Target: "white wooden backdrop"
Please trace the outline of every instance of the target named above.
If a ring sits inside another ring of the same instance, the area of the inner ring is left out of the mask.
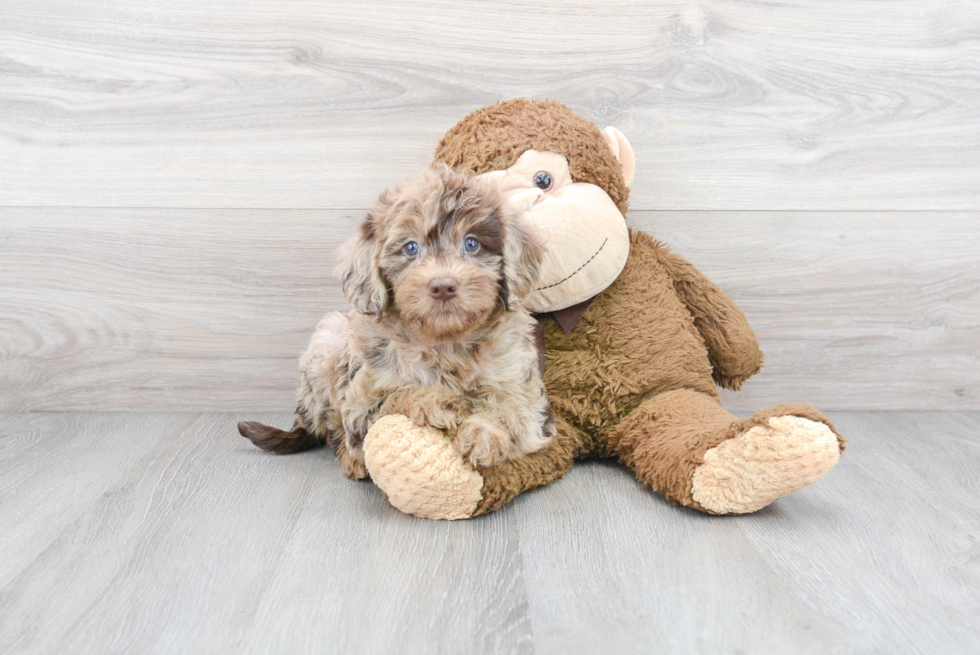
[[[765,370],[725,403],[746,408],[787,400],[807,400],[827,409],[980,409],[980,3],[975,0],[853,0],[762,2],[722,0],[337,2],[305,0],[0,0],[0,411],[103,409],[289,410],[292,404],[297,355],[320,314],[344,307],[330,274],[334,250],[383,186],[426,165],[441,134],[474,107],[517,96],[556,98],[602,125],[616,125],[630,138],[639,162],[628,220],[673,245],[729,292],[744,308],[768,356]]]

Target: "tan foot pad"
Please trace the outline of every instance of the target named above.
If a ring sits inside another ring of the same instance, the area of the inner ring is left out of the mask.
[[[768,425],[758,425],[738,436],[724,442],[705,453],[703,462],[693,474],[692,497],[706,510],[720,514],[741,514],[757,511],[779,498],[813,483],[832,469],[839,459],[840,449],[837,437],[826,424],[790,415],[769,418]]]
[[[404,513],[431,519],[459,519],[472,517],[482,496],[483,478],[466,463],[444,432],[430,428],[417,426],[407,417],[400,415],[389,415],[378,420],[367,434],[364,445],[365,459],[368,471],[375,484],[385,492],[391,505]]]

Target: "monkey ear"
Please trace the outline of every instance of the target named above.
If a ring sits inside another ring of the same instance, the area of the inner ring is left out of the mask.
[[[635,157],[632,149],[626,137],[616,127],[608,126],[601,132],[604,139],[621,165],[625,183],[627,187],[631,186],[635,173]]]
[[[388,292],[378,264],[380,256],[380,244],[375,227],[378,207],[376,206],[361,225],[359,231],[343,246],[335,274],[340,278],[345,296],[355,311],[369,315],[378,316],[386,309],[388,302]]]
[[[514,309],[518,303],[533,292],[543,258],[543,248],[539,238],[532,230],[530,225],[518,213],[504,217],[503,272],[506,306],[508,310]]]

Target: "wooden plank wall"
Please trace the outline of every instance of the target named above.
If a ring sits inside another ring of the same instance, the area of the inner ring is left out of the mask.
[[[208,2],[0,0],[0,411],[106,409],[289,410],[296,373],[295,359],[320,314],[344,307],[331,273],[334,250],[382,187],[427,165],[439,136],[470,110],[502,98],[555,97],[601,125],[616,125],[629,137],[639,160],[629,222],[660,237],[710,275],[744,307],[767,354],[767,368],[725,403],[744,409],[787,400],[808,400],[828,409],[978,409],[980,393],[980,3],[954,0],[731,2],[727,0],[474,2],[216,0]]]

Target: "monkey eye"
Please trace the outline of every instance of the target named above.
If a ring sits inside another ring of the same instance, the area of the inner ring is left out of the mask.
[[[414,241],[409,241],[403,246],[402,251],[406,256],[411,257],[415,257],[419,252],[419,245]]]
[[[480,250],[481,246],[480,242],[475,238],[471,236],[467,236],[464,241],[463,245],[464,251],[471,254],[475,254]]]
[[[539,171],[534,176],[533,181],[535,186],[540,189],[545,190],[550,189],[553,183],[552,176],[546,171]]]

